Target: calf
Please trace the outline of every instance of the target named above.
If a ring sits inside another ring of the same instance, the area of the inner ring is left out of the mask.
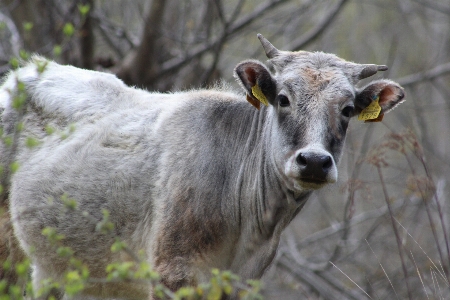
[[[24,124],[13,159],[21,166],[12,176],[9,191],[9,203],[16,237],[33,264],[33,287],[38,290],[43,279],[50,278],[60,281],[69,267],[68,259],[57,254],[54,247],[42,233],[43,228],[51,227],[65,237],[58,243],[72,249],[74,256],[89,266],[91,277],[104,277],[107,264],[128,259],[121,253],[112,253],[110,249],[116,238],[125,241],[131,251],[142,252],[148,262],[160,273],[162,283],[172,290],[208,281],[212,268],[229,269],[244,279],[260,278],[273,259],[283,230],[301,209],[313,191],[337,180],[337,164],[340,158],[349,120],[371,104],[378,104],[381,116],[400,103],[404,96],[403,88],[390,80],[376,80],[361,88],[354,86],[361,80],[387,67],[348,62],[333,55],[320,52],[291,52],[278,50],[262,36],[258,35],[268,57],[271,70],[258,60],[242,61],[235,69],[235,76],[246,93],[241,94],[229,89],[199,90],[167,94],[153,93],[126,86],[113,75],[78,69],[37,58],[8,76],[0,92],[0,104],[3,108],[2,122],[6,136],[14,134],[14,123],[20,120]],[[114,297],[130,299],[152,297],[151,287],[129,283],[118,284],[94,283],[85,289],[82,296]],[[23,82],[28,96],[23,114],[12,108],[11,94],[17,87],[17,80]],[[113,234],[104,234],[97,224],[104,218],[102,210],[109,211],[109,220],[113,225]],[[76,200],[76,210],[67,209],[67,197]],[[36,147],[25,147],[30,136],[39,142]],[[50,126],[56,133],[50,134],[46,127]],[[36,65],[45,70],[41,74]]]

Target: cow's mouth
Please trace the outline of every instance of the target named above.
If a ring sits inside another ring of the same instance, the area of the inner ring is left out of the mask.
[[[310,177],[304,178],[306,177],[302,177],[301,179],[300,177],[300,181],[307,183],[315,184],[320,185],[322,185],[328,183],[328,181],[324,179]]]

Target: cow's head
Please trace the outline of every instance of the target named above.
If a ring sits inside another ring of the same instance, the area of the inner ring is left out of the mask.
[[[316,189],[337,180],[337,163],[340,158],[349,120],[358,114],[376,99],[381,107],[381,115],[389,111],[402,101],[404,94],[403,88],[396,83],[388,80],[376,80],[361,88],[355,87],[359,80],[373,75],[379,71],[386,71],[388,67],[369,64],[358,64],[346,61],[332,54],[301,51],[297,52],[281,51],[277,49],[261,35],[258,35],[274,71],[273,75],[264,64],[255,60],[240,62],[234,72],[246,91],[249,102],[258,107],[260,102],[269,106],[269,114],[272,114],[271,142],[276,153],[273,158],[280,174],[291,189],[298,191]]]

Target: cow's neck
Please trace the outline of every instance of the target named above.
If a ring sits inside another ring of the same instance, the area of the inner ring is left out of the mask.
[[[270,108],[264,107],[258,111],[249,105],[239,108],[239,115],[234,115],[234,122],[242,124],[236,132],[236,136],[232,137],[236,140],[234,152],[239,154],[232,159],[237,163],[233,166],[238,169],[235,185],[234,205],[232,206],[236,211],[232,214],[238,218],[232,221],[231,227],[235,229],[234,233],[238,233],[231,268],[239,273],[244,278],[252,278],[259,277],[272,260],[276,252],[282,231],[299,211],[304,204],[310,193],[296,194],[285,187],[272,158],[274,150],[271,139],[272,113]]]
[[[309,193],[302,194],[293,192],[287,189],[283,182],[273,159],[275,150],[271,138],[272,123],[275,118],[268,115],[274,112],[270,107],[262,107],[259,111],[250,106],[248,106],[241,116],[247,118],[247,123],[250,129],[246,131],[246,140],[242,148],[243,154],[238,179],[237,177],[238,185],[239,205],[235,206],[240,208],[240,222],[250,230],[247,223],[251,222],[250,226],[253,233],[258,235],[264,239],[271,238],[273,234],[280,235],[282,229],[284,229],[303,205]]]

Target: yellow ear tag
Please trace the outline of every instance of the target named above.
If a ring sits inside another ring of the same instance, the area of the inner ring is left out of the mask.
[[[379,96],[377,96],[375,100],[373,100],[369,106],[362,110],[358,117],[358,120],[366,121],[371,120],[377,119],[379,117],[381,110],[381,108],[379,104]]]
[[[258,85],[256,83],[256,85],[252,87],[252,92],[253,96],[257,99],[263,104],[266,106],[269,104],[267,99],[263,93]]]

